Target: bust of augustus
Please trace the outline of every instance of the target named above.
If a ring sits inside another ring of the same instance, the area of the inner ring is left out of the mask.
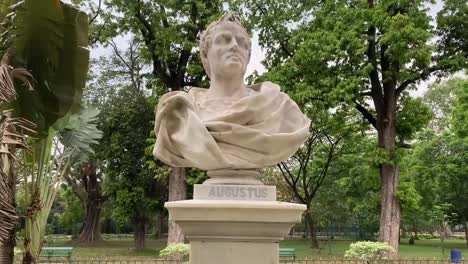
[[[279,86],[269,81],[248,86],[244,82],[244,77],[251,54],[251,43],[249,35],[236,15],[228,14],[209,26],[201,37],[200,44],[200,53],[204,68],[210,80],[210,89],[192,87],[189,92],[177,91],[167,93],[160,99],[156,112],[155,130],[157,138],[153,153],[156,158],[173,167],[194,167],[208,171],[208,175],[213,178],[239,178],[253,176],[259,169],[274,165],[291,157],[308,137],[310,121],[300,110],[296,103],[280,90]],[[229,179],[223,183],[238,183]]]

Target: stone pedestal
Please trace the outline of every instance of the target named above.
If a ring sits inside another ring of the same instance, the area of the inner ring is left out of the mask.
[[[182,229],[191,245],[190,264],[274,264],[279,263],[279,249],[278,242],[286,236],[293,225],[301,221],[302,214],[306,209],[305,205],[280,202],[276,201],[276,187],[260,185],[218,185],[211,183],[210,184],[196,185],[194,189],[194,200],[190,200],[171,202],[164,204],[169,211],[169,218],[177,223]]]

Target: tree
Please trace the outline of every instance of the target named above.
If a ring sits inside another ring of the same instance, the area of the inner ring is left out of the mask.
[[[109,56],[102,56],[98,59],[92,61],[92,66],[97,74],[90,74],[84,97],[86,103],[106,111],[109,105],[109,100],[115,97],[119,90],[124,89],[131,89],[138,93],[144,93],[143,86],[146,80],[143,70],[143,65],[138,41],[134,39],[130,41],[128,49],[124,51],[120,50],[113,41],[110,41],[113,48],[113,53]],[[102,172],[104,169],[103,161],[97,156],[89,156],[87,160],[81,160],[78,165],[77,163],[69,173],[65,175],[65,179],[81,202],[82,206],[86,213],[85,217],[79,238],[73,244],[82,245],[91,245],[101,240],[100,216],[102,207],[107,198],[103,193],[102,186],[104,176]]]
[[[64,178],[73,191],[73,192],[79,199],[81,206],[85,213],[82,224],[81,231],[78,239],[74,244],[81,245],[90,245],[101,240],[100,221],[100,214],[102,206],[106,199],[102,192],[101,184],[102,180],[101,174],[97,170],[96,160],[90,158],[84,161],[79,161],[70,172],[64,175]]]
[[[344,102],[355,107],[377,132],[377,145],[386,158],[380,163],[381,193],[380,239],[396,249],[392,256],[397,256],[400,225],[400,202],[397,195],[400,181],[399,168],[397,161],[397,147],[407,145],[397,133],[398,121],[398,105],[403,106],[402,102],[403,96],[408,89],[414,89],[416,84],[434,74],[442,75],[452,73],[467,66],[466,31],[466,23],[459,22],[466,20],[467,9],[462,0],[447,0],[437,19],[437,30],[430,25],[431,19],[424,5],[427,1],[344,1],[340,0],[328,1],[265,1],[241,1],[253,27],[259,30],[260,44],[267,49],[267,57],[265,63],[272,77],[290,91],[302,94],[302,101],[323,100],[331,106]],[[402,114],[408,109],[401,109]],[[437,37],[437,41],[430,40]]]
[[[100,234],[100,212],[102,205],[105,200],[99,182],[101,180],[97,172],[95,163],[92,158],[95,151],[95,146],[89,147],[73,160],[63,177],[80,200],[82,207],[86,213],[84,223],[77,244],[87,244],[92,243],[101,239]],[[81,138],[91,137],[93,139],[92,143],[96,145],[97,141],[102,137],[102,131],[98,130],[95,123],[99,111],[93,108],[89,108],[82,112],[81,119],[81,126],[76,128],[76,133],[81,133]]]
[[[359,136],[355,136],[347,142],[345,153],[339,157],[330,169],[330,178],[332,181],[333,189],[337,189],[340,191],[332,196],[325,190],[317,197],[316,203],[324,199],[319,196],[326,196],[326,199],[336,203],[344,203],[341,207],[342,210],[347,208],[347,212],[340,212],[339,215],[345,216],[350,214],[350,218],[343,217],[333,223],[345,224],[349,224],[358,228],[356,235],[358,240],[375,240],[374,234],[378,231],[378,220],[380,203],[379,194],[378,164],[380,161],[380,156],[373,143],[373,137],[363,133]],[[326,206],[320,210],[328,210]]]
[[[151,123],[153,119],[153,109],[145,97],[140,93],[131,89],[121,89],[114,98],[108,101],[108,107],[103,108],[100,119],[99,127],[104,133],[101,145],[109,147],[99,149],[97,154],[99,159],[103,162],[103,173],[105,174],[104,187],[105,192],[113,206],[112,214],[116,221],[122,225],[129,221],[134,225],[134,232],[135,248],[140,249],[145,247],[145,237],[150,216],[156,210],[158,193],[157,182],[145,163],[148,158],[145,154],[146,140],[152,128]]]
[[[203,86],[207,80],[199,57],[198,42],[200,33],[207,27],[208,23],[220,16],[223,8],[222,2],[217,0],[161,1],[157,2],[145,1],[107,0],[107,12],[102,15],[103,21],[106,25],[106,32],[103,36],[123,35],[129,33],[137,36],[144,44],[144,54],[147,62],[151,64],[151,73],[157,80],[157,86],[166,88],[164,92],[182,90],[188,86]],[[184,168],[174,168],[169,178],[169,201],[186,199],[186,173]],[[170,220],[169,227],[168,243],[184,242],[184,238],[180,229],[174,222]],[[101,41],[106,42],[105,36]]]
[[[314,107],[307,110],[311,113],[314,122],[311,126],[309,138],[305,143],[289,161],[278,163],[278,167],[291,193],[293,193],[296,200],[306,205],[307,209],[305,215],[306,224],[311,238],[311,245],[315,248],[319,248],[318,240],[315,229],[316,225],[312,206],[312,202],[328,174],[330,167],[344,151],[346,141],[350,139],[354,130],[344,119],[345,115],[339,111],[334,114],[332,114]]]
[[[468,79],[458,81],[455,90],[456,99],[452,114],[452,125],[454,134],[450,146],[451,148],[448,154],[450,161],[447,166],[452,177],[449,178],[449,190],[452,190],[446,193],[449,199],[451,199],[457,213],[460,217],[465,230],[465,238],[468,247],[468,166],[466,161],[468,160]]]
[[[443,204],[449,204],[450,211],[444,210],[445,214],[455,213],[456,214],[460,224],[466,225],[468,208],[467,176],[466,155],[467,151],[466,136],[462,136],[458,133],[460,126],[463,130],[464,122],[458,122],[459,118],[463,118],[463,112],[466,111],[466,101],[463,97],[466,89],[467,80],[456,80],[447,82],[453,85],[453,89],[450,86],[444,85],[438,88],[449,88],[453,91],[454,97],[454,105],[452,111],[452,116],[445,117],[446,120],[436,116],[441,123],[449,125],[441,131],[429,132],[422,134],[406,164],[408,168],[403,174],[406,175],[415,175],[413,181],[415,182],[416,188],[421,197],[421,209],[414,212],[412,217],[426,219],[431,216],[428,212],[434,212],[434,208]],[[438,99],[431,102],[436,104],[435,110],[440,103]],[[452,106],[447,106],[447,108],[452,108]],[[436,212],[439,216],[441,212]]]
[[[431,107],[432,113],[432,118],[430,124],[431,129],[438,134],[441,134],[446,131],[450,129],[450,125],[452,109],[455,102],[455,88],[457,84],[461,79],[453,78],[446,81],[438,83],[434,83],[429,86],[427,91],[424,95],[423,99],[425,103]]]

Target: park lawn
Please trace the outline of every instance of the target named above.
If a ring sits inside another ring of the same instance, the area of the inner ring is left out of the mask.
[[[446,259],[450,257],[450,249],[460,249],[465,259],[468,259],[468,248],[464,240],[454,239],[446,240],[444,244],[445,252],[445,257],[442,253],[442,250],[439,239],[421,240],[416,241],[415,245],[409,245],[407,239],[402,239],[399,250],[400,258],[409,259]],[[321,249],[319,250],[310,248],[310,242],[307,240],[287,240],[280,243],[280,247],[295,248],[297,256],[300,258],[343,258],[345,252],[354,241],[332,241],[329,246],[326,241],[321,241]]]
[[[164,239],[157,240],[147,239],[147,249],[141,250],[135,250],[132,239],[113,239],[104,241],[102,244],[88,247],[75,247],[73,255],[77,258],[84,257],[133,257],[137,256],[150,257],[156,257],[161,249],[165,247],[166,243]],[[450,249],[461,249],[463,257],[468,258],[468,248],[464,240],[457,240],[453,239],[445,241],[445,258],[442,254],[440,244],[440,240],[436,239],[428,240],[417,240],[415,245],[409,245],[407,239],[403,240],[400,246],[400,257],[407,259],[447,259],[450,255]],[[354,241],[347,241],[337,240],[333,241],[329,244],[325,241],[321,241],[321,249],[319,250],[310,248],[310,241],[302,239],[300,240],[285,240],[280,243],[280,247],[285,248],[295,248],[297,257],[300,258],[321,258],[325,259],[330,258],[343,258],[345,252]],[[64,246],[69,245],[69,241],[54,241],[47,246]]]
[[[146,249],[140,250],[136,250],[134,247],[134,243],[133,239],[119,239],[117,240],[107,240],[100,244],[87,247],[74,246],[73,256],[77,258],[84,257],[116,257],[114,256],[131,257],[141,256],[148,257],[154,257],[158,256],[160,250],[164,248],[166,245],[167,240],[158,240],[146,239]],[[46,246],[70,246],[70,241],[54,241]]]

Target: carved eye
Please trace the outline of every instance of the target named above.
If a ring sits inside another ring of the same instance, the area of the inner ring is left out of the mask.
[[[246,39],[242,37],[239,37],[238,39],[237,37],[237,41],[238,45],[246,49],[248,49],[248,43]]]
[[[230,43],[231,39],[232,41],[232,35],[230,34],[224,33],[219,35],[218,35],[215,40],[215,43],[218,44],[226,44]]]

